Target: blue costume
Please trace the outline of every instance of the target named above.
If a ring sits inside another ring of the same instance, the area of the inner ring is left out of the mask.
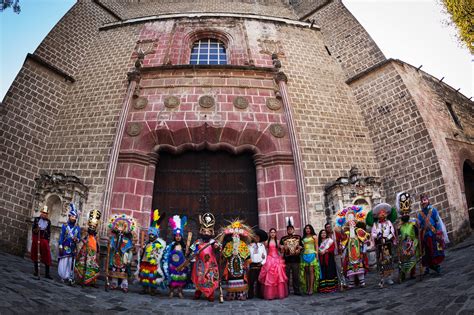
[[[74,262],[76,254],[76,244],[80,241],[81,235],[81,231],[80,227],[76,225],[77,213],[73,204],[72,203],[68,206],[70,207],[69,217],[68,222],[62,225],[61,231],[59,239],[58,268],[58,273],[62,280],[72,282],[74,274]]]

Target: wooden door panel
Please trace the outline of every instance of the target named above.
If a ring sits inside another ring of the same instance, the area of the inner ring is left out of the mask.
[[[174,214],[187,215],[190,221],[188,227],[196,236],[199,229],[198,214],[210,211],[216,216],[216,231],[230,220],[238,217],[246,220],[248,224],[254,226],[258,225],[258,215],[255,168],[251,154],[232,155],[226,152],[193,151],[178,155],[174,155],[167,153],[161,153],[156,171],[153,204],[153,209],[159,209],[167,214],[167,219]],[[167,224],[162,224],[162,236],[167,235]]]

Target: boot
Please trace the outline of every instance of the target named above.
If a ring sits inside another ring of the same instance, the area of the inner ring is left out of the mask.
[[[34,276],[37,277],[38,275],[38,265],[35,261],[34,263]]]
[[[51,266],[45,265],[45,278],[52,280],[53,279],[50,275],[50,267]]]
[[[201,291],[197,290],[196,289],[193,299],[196,300],[197,300],[201,297],[202,293]]]

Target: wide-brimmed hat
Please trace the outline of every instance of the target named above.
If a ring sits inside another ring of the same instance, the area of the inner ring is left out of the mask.
[[[46,205],[42,207],[40,211],[42,213],[48,214],[48,208]]]
[[[372,212],[374,217],[377,218],[382,210],[385,210],[387,216],[391,213],[392,209],[391,205],[390,205],[386,203],[380,203],[373,208]]]
[[[255,235],[259,236],[260,242],[264,242],[268,240],[268,235],[264,230],[257,228],[254,231]]]

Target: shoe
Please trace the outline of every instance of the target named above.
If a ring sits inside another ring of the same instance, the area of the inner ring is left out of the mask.
[[[169,293],[169,297],[172,298],[174,297],[174,291],[172,291]]]
[[[430,271],[428,267],[426,267],[425,270],[424,275],[429,275],[430,273]]]
[[[178,295],[179,298],[182,299],[184,298],[182,297],[184,297],[182,292],[179,292]]]
[[[196,289],[193,299],[195,300],[199,300],[202,294],[202,292],[197,290]]]
[[[215,298],[214,295],[212,295],[208,297],[208,301],[210,302],[214,302]]]
[[[128,293],[128,288],[124,288],[121,290],[125,293]]]
[[[440,275],[441,273],[441,266],[439,265],[437,265],[433,268],[437,275]]]
[[[388,279],[387,282],[389,285],[393,285],[394,283],[395,282],[391,279]]]
[[[54,279],[48,274],[47,275],[46,273],[45,278],[52,280]]]

